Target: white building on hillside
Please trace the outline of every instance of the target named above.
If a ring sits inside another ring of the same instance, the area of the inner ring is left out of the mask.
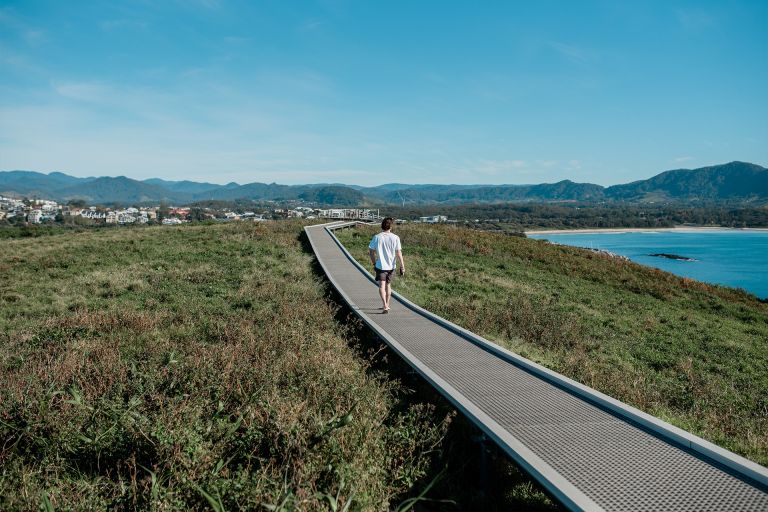
[[[447,216],[441,215],[435,215],[431,216],[428,216],[420,217],[420,222],[425,223],[438,223],[445,222],[448,220]]]
[[[320,209],[318,215],[321,218],[336,219],[346,219],[371,220],[379,220],[383,217],[380,216],[379,210],[359,209]]]
[[[135,216],[127,211],[118,211],[117,214],[117,223],[122,224],[126,224],[135,223],[137,219],[136,220],[136,216]]]
[[[28,214],[27,219],[28,217],[28,222],[33,223],[40,223],[43,217],[43,214],[41,210],[33,210]]]
[[[94,209],[89,209],[85,210],[82,210],[80,214],[81,217],[90,219],[95,220],[102,220],[107,218],[107,213],[105,212],[98,211]]]

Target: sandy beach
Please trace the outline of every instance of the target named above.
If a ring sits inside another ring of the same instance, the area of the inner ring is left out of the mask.
[[[670,228],[597,228],[577,229],[555,230],[537,230],[525,231],[526,235],[568,234],[588,234],[611,233],[653,232],[696,232],[749,231],[755,231],[768,232],[768,228],[737,228],[709,226],[704,227],[690,226],[678,226]]]

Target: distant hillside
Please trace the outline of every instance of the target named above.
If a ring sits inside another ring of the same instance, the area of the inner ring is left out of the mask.
[[[715,202],[732,201],[754,203],[768,203],[768,169],[752,164],[740,162],[732,162],[727,164],[691,170],[684,169],[667,171],[649,179],[605,188],[599,185],[584,183],[577,183],[567,180],[552,184],[528,185],[471,186],[465,185],[425,185],[407,186],[400,184],[391,184],[360,190],[365,194],[391,204],[450,204],[537,201],[576,201],[585,202],[600,201],[641,202],[653,201],[660,202],[687,202],[704,201]]]
[[[26,171],[0,172],[0,194],[15,194],[31,197],[45,197],[58,200],[83,199],[92,203],[134,203],[167,201],[178,205],[199,201],[236,201],[241,200],[274,201],[302,200],[312,204],[346,206],[379,205],[431,205],[486,204],[520,202],[617,202],[640,203],[648,202],[711,203],[723,202],[756,205],[768,204],[768,169],[744,162],[731,163],[691,170],[683,169],[666,171],[649,179],[605,188],[599,185],[565,180],[550,184],[514,185],[449,185],[393,183],[372,187],[329,184],[289,185],[258,183],[221,185],[188,181],[171,181],[155,178],[139,181],[124,177],[112,178],[77,178],[58,172],[48,174]]]
[[[593,184],[575,183],[569,180],[565,180],[554,184],[526,185],[503,185],[491,186],[469,185],[426,185],[406,187],[389,185],[362,191],[392,204],[405,203],[413,203],[417,204],[430,203],[455,204],[472,203],[490,203],[524,201],[588,201],[604,199],[603,187]]]
[[[731,163],[692,170],[684,169],[666,171],[652,178],[627,184],[608,187],[605,191],[606,196],[614,200],[631,201],[645,201],[649,200],[660,201],[674,200],[681,201],[718,201],[733,200],[749,202],[765,202],[768,198],[768,169],[753,164],[741,162],[731,162]]]
[[[55,197],[62,200],[81,199],[91,204],[118,203],[141,203],[177,200],[188,201],[190,196],[185,197],[178,193],[174,194],[162,187],[145,183],[121,176],[116,178],[108,177],[101,177],[82,184],[76,184],[60,189]]]
[[[198,194],[221,188],[221,185],[209,183],[202,183],[185,180],[183,181],[168,181],[157,178],[153,178],[151,179],[143,180],[143,182],[148,184],[162,187],[170,191],[185,194]],[[225,186],[231,188],[240,186],[236,183],[232,183]]]
[[[77,178],[58,172],[53,172],[49,174],[45,174],[37,172],[16,170],[17,171],[0,172],[0,194],[16,194],[34,196],[44,196],[51,197],[57,194],[57,191],[70,186],[86,183],[96,178]]]
[[[365,204],[366,200],[365,196],[360,192],[351,188],[343,186],[328,186],[314,189],[302,193],[299,197],[306,201],[325,205],[344,206],[352,207]]]
[[[245,199],[268,200],[293,200],[298,199],[300,194],[308,190],[312,186],[296,186],[282,185],[274,183],[270,184],[260,183],[252,183],[233,187],[224,187],[200,193],[194,195],[194,200],[228,200]]]
[[[417,204],[452,201],[457,195],[463,192],[484,188],[480,185],[441,185],[425,184],[423,185],[385,185],[378,187],[374,187],[360,190],[364,193],[384,203],[393,204],[397,204],[403,202]]]

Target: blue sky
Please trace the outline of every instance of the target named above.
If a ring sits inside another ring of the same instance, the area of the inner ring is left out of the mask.
[[[366,185],[386,183],[539,183],[569,179],[606,185],[646,178],[668,168],[694,168],[738,159],[768,166],[768,7],[767,1],[484,1],[230,1],[224,0],[108,1],[0,1],[0,170],[62,171],[77,176],[102,175],[210,181],[301,183],[336,182]]]

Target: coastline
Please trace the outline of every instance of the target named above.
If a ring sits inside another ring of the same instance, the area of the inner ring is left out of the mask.
[[[524,231],[526,236],[531,235],[570,234],[589,234],[612,233],[618,234],[623,233],[662,232],[721,232],[725,231],[732,232],[768,232],[768,228],[739,228],[708,226],[676,226],[669,228],[595,228],[573,229],[551,230],[530,230]]]
[[[680,276],[714,285],[732,288],[739,288],[754,296],[760,301],[768,302],[768,290],[762,273],[758,270],[760,263],[754,252],[737,256],[720,253],[720,261],[716,257],[704,258],[699,254],[690,254],[683,249],[679,253],[674,242],[670,245],[653,237],[638,237],[646,242],[635,242],[639,235],[658,233],[680,234],[680,236],[669,238],[683,244],[685,240],[703,240],[709,238],[713,240],[723,240],[726,245],[751,239],[762,245],[767,242],[768,228],[735,228],[711,226],[678,226],[669,228],[618,228],[526,231],[525,235],[532,240],[546,241],[556,244],[561,244],[559,235],[564,235],[568,241],[565,245],[620,255],[643,266],[660,269]],[[699,262],[693,266],[683,268],[671,263],[665,263],[666,257],[653,261],[649,260],[650,253],[657,255],[661,253],[683,254]],[[734,267],[734,259],[740,260],[739,265],[745,265],[744,261],[749,262],[738,272],[746,272],[739,280],[728,276],[728,272],[723,272]],[[627,234],[626,240],[633,240],[629,245],[640,244],[631,251],[624,244],[624,237],[604,237],[600,240],[599,235],[613,235]],[[698,247],[706,251],[714,250],[718,254],[717,247],[708,248],[703,241],[705,247]],[[585,246],[597,244],[598,249]],[[584,237],[574,236],[569,237],[566,235],[584,235]],[[704,266],[708,269],[702,270],[696,268]]]

